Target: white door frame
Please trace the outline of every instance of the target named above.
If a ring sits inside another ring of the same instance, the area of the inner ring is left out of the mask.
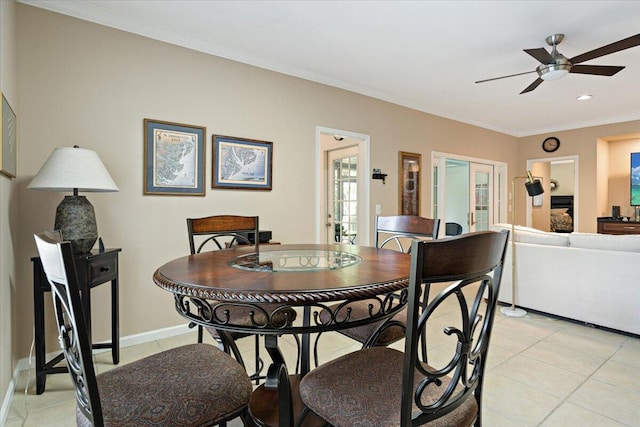
[[[321,126],[316,126],[316,169],[315,174],[316,178],[315,199],[316,203],[314,221],[316,225],[315,243],[323,243],[326,232],[326,220],[328,211],[326,200],[326,174],[327,170],[326,159],[326,151],[357,145],[359,153],[358,162],[358,230],[363,230],[358,232],[358,244],[367,247],[370,243],[370,210],[370,181],[368,172],[370,168],[370,135]],[[323,144],[321,136],[331,135],[331,145]],[[338,141],[333,138],[334,134],[342,136],[344,140]]]
[[[434,172],[434,167],[439,166],[438,189],[438,208],[437,217],[441,219],[445,219],[445,189],[446,183],[444,178],[444,174],[445,159],[452,159],[465,161],[473,163],[480,163],[494,166],[493,195],[494,199],[493,208],[493,223],[507,222],[507,198],[509,186],[507,182],[507,163],[499,161],[466,156],[442,152],[432,151],[431,156],[431,177]],[[433,197],[430,199],[431,212],[434,212]],[[444,234],[444,227],[440,227],[443,236]]]

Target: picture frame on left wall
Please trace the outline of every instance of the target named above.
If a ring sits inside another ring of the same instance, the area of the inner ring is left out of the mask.
[[[149,119],[144,119],[144,195],[172,195],[205,196],[205,149],[206,127]]]
[[[17,161],[16,157],[17,147],[16,128],[17,130],[16,116],[14,111],[9,104],[3,93],[2,95],[1,113],[2,117],[2,126],[0,136],[2,147],[0,154],[0,174],[4,175],[10,178],[15,178],[17,173],[16,167]]]

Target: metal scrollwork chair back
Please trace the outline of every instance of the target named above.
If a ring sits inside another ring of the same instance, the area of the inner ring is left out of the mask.
[[[439,231],[440,220],[410,215],[401,215],[397,216],[377,216],[375,225],[374,246],[380,248],[394,249],[404,252],[410,251],[410,243],[414,240],[436,239]],[[406,315],[406,310],[402,310],[386,321],[381,321],[338,331],[342,334],[362,344],[364,348],[375,346],[387,346],[403,338],[405,329]],[[335,314],[338,319],[348,315],[358,318],[366,317],[366,313],[372,310],[376,311],[385,309],[382,300],[364,300],[349,303],[341,306],[333,306]],[[314,355],[316,366],[318,365],[318,357],[317,350],[320,334],[316,339],[314,350]],[[320,314],[325,322],[330,321],[327,311]]]
[[[438,425],[480,426],[482,419],[481,403],[484,374],[508,239],[508,232],[483,231],[445,239],[412,243],[409,286],[407,328],[404,352],[386,347],[366,348],[346,355],[320,366],[305,376],[300,385],[300,393],[305,406],[334,426],[371,425],[400,426],[404,427],[422,425],[438,419]],[[440,334],[439,340],[446,343],[438,346],[439,357],[425,364],[417,354],[425,329],[430,334]],[[421,309],[423,289],[437,285],[441,291],[429,301],[425,309]],[[440,316],[440,309],[447,311],[448,316]],[[346,409],[342,402],[354,402]],[[384,408],[372,411],[366,408]]]
[[[206,344],[196,344],[174,348],[113,369],[96,376],[92,355],[92,346],[81,302],[80,291],[70,242],[64,242],[59,232],[41,232],[34,236],[44,271],[51,288],[59,339],[75,389],[77,426],[109,426],[132,425],[167,426],[194,426],[220,424],[238,416],[247,417],[246,410],[252,390],[252,385],[243,367],[228,355],[213,346]],[[190,405],[189,417],[185,417],[184,407]]]
[[[191,255],[197,254],[212,247],[216,250],[226,249],[234,245],[246,245],[252,247],[255,254],[259,253],[259,216],[218,215],[200,218],[186,218]],[[250,327],[256,324],[281,324],[294,321],[297,316],[296,311],[290,308],[280,309],[275,304],[262,304],[258,307],[231,305],[222,304],[214,301],[200,302],[192,298],[192,303],[200,304],[209,311],[212,306],[217,313],[228,312],[228,317],[236,323],[243,323]],[[217,341],[222,344],[226,352],[232,354],[244,367],[244,361],[235,341],[240,338],[255,335],[255,371],[252,377],[258,383],[264,364],[260,356],[259,334],[255,334],[236,332],[226,332],[211,325],[205,327],[212,337]],[[202,325],[198,325],[198,342],[203,342]],[[196,323],[190,323],[188,327],[195,327]],[[197,236],[201,236],[201,241],[197,242]]]

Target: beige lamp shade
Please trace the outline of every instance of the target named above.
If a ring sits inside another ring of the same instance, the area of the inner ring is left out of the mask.
[[[85,253],[90,251],[98,238],[98,234],[94,208],[85,196],[79,196],[77,192],[116,192],[118,188],[95,151],[80,148],[76,146],[56,148],[30,183],[27,188],[38,190],[60,192],[73,191],[73,195],[66,196],[57,208],[54,229],[61,231],[64,239],[71,242],[72,250],[76,253]]]
[[[76,189],[81,192],[116,192],[118,188],[96,152],[91,150],[73,147],[60,147],[55,149],[28,186],[29,189],[60,192],[72,191]]]

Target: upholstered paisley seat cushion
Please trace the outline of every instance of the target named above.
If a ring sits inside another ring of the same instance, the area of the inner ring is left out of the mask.
[[[375,347],[348,354],[325,364],[307,374],[300,383],[300,393],[303,401],[307,407],[334,426],[339,427],[385,427],[400,426],[400,408],[401,404],[404,354],[394,349],[382,347]],[[448,414],[427,424],[431,427],[471,426],[479,410],[475,398],[469,398],[460,407]],[[441,395],[434,393],[426,396],[430,403]],[[416,370],[416,384],[424,377]],[[444,381],[441,390],[448,384]],[[414,411],[418,409],[414,404]]]
[[[251,307],[243,306],[231,306],[226,307],[229,311],[229,323],[250,327],[257,325],[264,325],[267,319],[264,313]],[[297,313],[292,307],[286,307],[273,313],[271,320],[272,324],[277,326],[290,324],[297,318]],[[271,313],[281,305],[268,303],[259,305],[268,313]],[[214,338],[218,339],[218,334],[215,328],[210,326],[205,326],[205,328]],[[250,335],[246,333],[230,332],[231,339],[236,339]],[[224,310],[217,310],[217,316],[225,316]],[[251,317],[251,312],[253,312],[253,320]]]
[[[247,406],[252,390],[252,386],[245,372],[240,365],[227,354],[208,344],[192,344],[165,351],[108,371],[97,376],[98,388],[103,411],[105,426],[193,426],[210,425],[228,418],[229,414],[238,414]],[[81,411],[77,410],[77,426],[92,426],[90,422]]]
[[[380,346],[387,346],[403,338],[406,329],[395,322],[399,322],[403,325],[406,324],[407,312],[405,308],[392,317],[393,324],[387,325],[378,338],[375,345]],[[358,327],[340,330],[341,333],[363,344],[364,344],[384,321],[380,321],[363,325]],[[369,305],[365,299],[349,305],[351,309],[350,317],[353,319],[365,318],[369,317]],[[324,310],[320,312],[320,318],[323,323],[330,322],[330,316],[328,312]],[[341,321],[341,317],[339,313],[336,320]]]

